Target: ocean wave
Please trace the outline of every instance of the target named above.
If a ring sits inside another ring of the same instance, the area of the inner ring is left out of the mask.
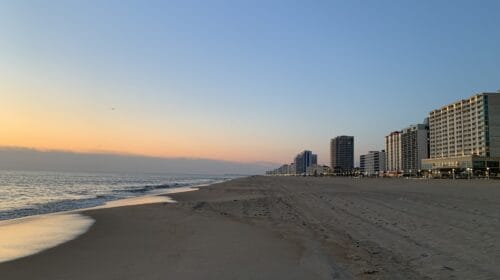
[[[167,189],[200,185],[224,181],[231,177],[225,176],[194,175],[156,174],[79,174],[59,172],[12,172],[0,171],[0,220],[4,220],[42,214],[94,207],[102,205],[109,201],[141,196],[147,194],[155,194]]]
[[[137,196],[158,190],[172,188],[186,187],[193,184],[183,183],[173,183],[169,184],[147,185],[123,189],[116,189],[111,191],[111,194],[101,194],[88,198],[88,192],[85,192],[85,197],[73,199],[69,199],[54,201],[46,203],[33,204],[22,208],[5,210],[0,211],[0,220],[19,218],[28,216],[52,213],[87,208],[104,205],[107,202]]]
[[[143,193],[158,189],[163,189],[170,188],[171,186],[171,184],[161,184],[159,185],[148,185],[136,187],[131,188],[114,190],[114,192],[121,193]]]
[[[99,195],[93,198],[77,199],[71,199],[56,201],[40,204],[34,204],[24,208],[8,210],[0,211],[0,220],[12,219],[35,215],[45,214],[72,210],[93,207],[102,205],[107,201],[119,199],[119,198],[107,195]]]

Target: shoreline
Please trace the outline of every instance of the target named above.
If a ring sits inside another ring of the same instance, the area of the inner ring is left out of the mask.
[[[4,220],[0,220],[0,239],[2,242],[0,245],[0,264],[41,253],[46,250],[56,247],[73,240],[86,233],[96,221],[89,216],[84,214],[84,212],[102,209],[108,209],[118,207],[126,207],[159,203],[173,203],[177,202],[167,195],[177,193],[195,191],[202,187],[208,186],[213,184],[198,184],[198,185],[178,187],[166,189],[155,193],[120,199],[107,201],[102,205],[84,208],[28,216]],[[212,183],[217,184],[227,180]]]
[[[167,195],[170,193],[175,193],[175,190],[186,189],[191,189],[196,190],[199,188],[221,183],[226,181],[230,181],[235,179],[228,179],[226,180],[218,181],[208,184],[201,184],[189,186],[175,187],[167,188],[155,193],[148,193],[137,196],[135,196],[106,201],[101,205],[94,206],[53,212],[46,213],[13,218],[8,219],[0,220],[0,226],[3,224],[14,223],[17,221],[21,222],[33,218],[48,216],[52,215],[63,214],[77,213],[89,210],[110,208],[115,207],[123,207],[143,204],[156,203],[164,202],[162,201],[154,202],[149,202],[133,204],[127,203],[129,201],[139,200],[142,198],[159,197]],[[169,201],[173,203],[176,201]],[[187,191],[192,191],[190,190],[184,190]],[[170,191],[174,190],[174,192]]]
[[[260,279],[395,279],[456,278],[461,279],[484,278],[499,278],[500,272],[498,267],[500,242],[493,237],[500,235],[500,188],[493,183],[463,181],[459,182],[407,180],[356,180],[340,178],[263,177],[259,176],[238,179],[205,187],[195,192],[178,193],[169,195],[179,203],[162,203],[83,211],[96,221],[89,231],[73,240],[35,255],[0,264],[0,274],[9,279]]]

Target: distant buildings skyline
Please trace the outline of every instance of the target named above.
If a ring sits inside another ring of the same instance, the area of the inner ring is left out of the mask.
[[[418,176],[425,174],[429,176],[442,176],[443,172],[451,174],[475,171],[485,174],[498,173],[500,166],[500,92],[487,92],[478,94],[431,111],[423,123],[410,125],[403,129],[394,131],[384,137],[385,150],[379,151],[370,151],[366,154],[360,156],[359,166],[361,175]],[[330,171],[335,174],[344,174],[354,170],[354,136],[336,136],[330,140]],[[312,152],[306,150],[296,157],[295,162],[300,168],[295,170],[297,174],[311,174],[302,162],[308,162],[307,158],[312,157]],[[315,162],[309,170],[327,170],[317,165],[317,156],[314,156]]]
[[[318,156],[309,150],[305,150],[295,156],[292,163],[283,165],[273,170],[266,172],[266,174],[271,175],[319,175],[326,174],[330,173],[328,166],[322,165],[318,165]]]

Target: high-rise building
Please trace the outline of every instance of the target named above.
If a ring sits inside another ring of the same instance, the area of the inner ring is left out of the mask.
[[[305,174],[308,167],[313,165],[317,165],[317,155],[312,153],[311,151],[306,150],[296,156],[294,161],[295,169],[296,174]]]
[[[360,164],[359,169],[362,174],[364,174],[366,165],[366,155],[360,155]]]
[[[385,165],[385,170],[389,173],[398,173],[402,172],[402,166],[401,143],[401,131],[394,131],[385,137],[386,156]]]
[[[384,171],[385,169],[385,160],[386,154],[384,150],[380,151],[369,151],[369,153],[365,155],[361,155],[360,158],[360,171],[363,175],[370,176],[379,175],[380,171]]]
[[[354,168],[354,136],[339,136],[332,139],[330,144],[331,168],[334,173],[348,172],[352,172]]]
[[[402,132],[400,136],[401,140],[401,153],[402,169],[405,174],[413,175],[418,174],[421,169],[421,163],[422,159],[428,158],[429,152],[429,129],[427,124],[415,124],[417,125],[412,125],[402,130]]]
[[[453,173],[454,177],[456,172],[461,173],[465,171],[470,174],[475,172],[491,174],[498,173],[500,161],[500,92],[494,93],[480,93],[466,99],[457,101],[430,112],[429,117],[430,143],[430,158],[422,161],[423,168],[433,170],[440,175]]]
[[[385,169],[390,174],[401,174],[416,175],[421,168],[421,160],[427,158],[428,158],[429,143],[428,139],[429,135],[428,125],[426,123],[420,124],[412,125],[400,131],[394,131],[385,137],[386,155],[386,164]]]
[[[318,163],[318,159],[317,161],[318,157],[317,159],[317,154],[312,154],[312,157],[310,166],[313,165],[317,165]]]

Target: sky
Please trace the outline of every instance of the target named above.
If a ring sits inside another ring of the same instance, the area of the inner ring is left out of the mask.
[[[395,1],[272,1],[190,1],[71,1],[10,1],[0,0],[0,146],[79,152],[210,159],[247,163],[256,162],[286,163],[291,161],[294,155],[307,148],[318,154],[320,163],[329,163],[329,139],[339,135],[355,135],[356,158],[367,151],[383,149],[384,135],[422,121],[430,110],[477,93],[500,90],[500,1],[476,1]]]

